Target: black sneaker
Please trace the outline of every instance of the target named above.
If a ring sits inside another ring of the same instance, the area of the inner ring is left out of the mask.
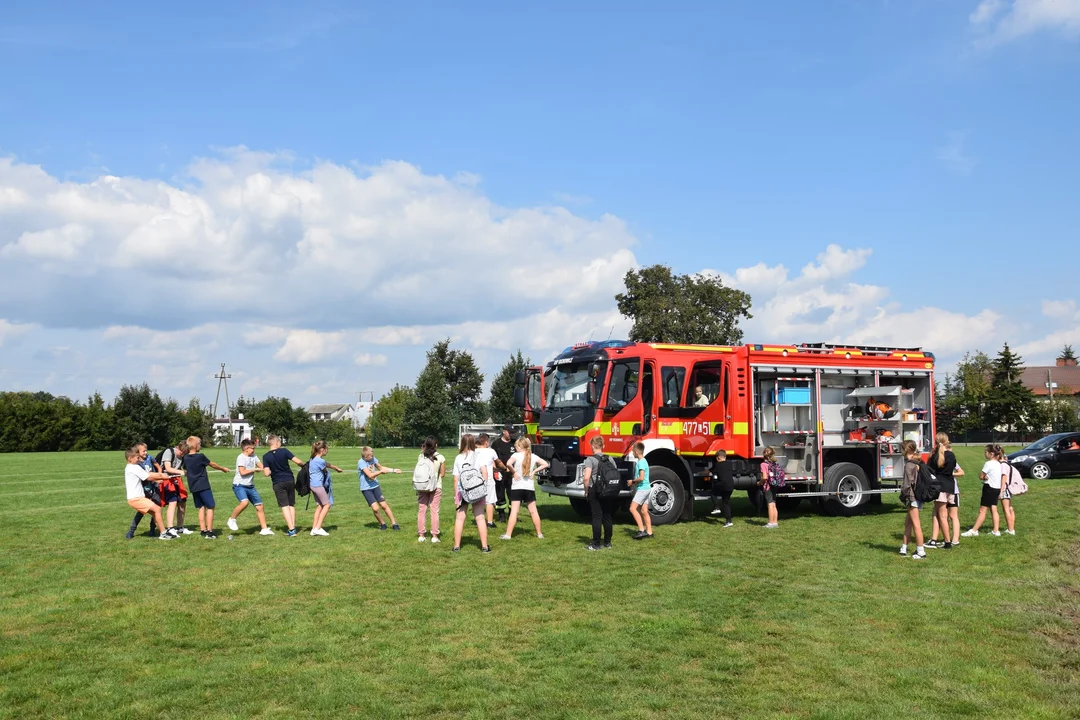
[[[395,524],[392,525],[392,529],[396,531],[400,531],[400,525],[395,523]]]
[[[602,545],[602,549],[612,549],[612,544],[609,542],[607,542]]]
[[[382,523],[379,528],[381,531],[385,531],[387,529],[387,525],[386,523]]]
[[[493,529],[497,527],[496,523],[494,522],[489,522],[488,521],[487,526],[489,529]]]
[[[207,532],[203,530],[204,531],[200,531],[200,536],[204,538],[207,536]]]
[[[485,546],[481,548],[481,552],[484,553],[488,553],[492,552],[490,546]]]
[[[134,538],[134,532],[129,530],[129,531],[125,533],[125,537],[128,541]]]
[[[460,550],[460,546],[457,546],[452,548],[452,552],[459,552]]]
[[[944,542],[944,544],[940,547],[943,549],[951,549],[954,545],[950,542]]]
[[[504,510],[500,508],[497,512],[497,516],[498,522],[504,522],[506,517],[506,514]]]
[[[161,534],[155,531],[150,531],[148,534],[150,538],[157,539],[160,535]]]
[[[602,549],[601,545],[591,543],[585,546],[586,551],[598,551]]]
[[[653,539],[654,537],[655,536],[651,533],[646,533],[644,540],[645,539]]]
[[[207,539],[215,539],[217,538],[216,534],[212,531],[206,531],[205,535],[203,536]]]
[[[639,531],[631,537],[633,540],[639,540],[643,539],[649,535],[644,531]]]

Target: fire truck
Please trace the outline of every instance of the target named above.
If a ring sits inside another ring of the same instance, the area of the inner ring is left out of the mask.
[[[581,516],[590,514],[582,483],[583,460],[591,453],[590,442],[599,435],[628,480],[633,472],[629,457],[634,443],[643,443],[652,485],[649,509],[656,525],[692,518],[694,501],[710,498],[714,455],[724,449],[733,470],[737,490],[747,490],[752,503],[760,506],[759,469],[764,448],[772,446],[788,480],[776,501],[788,510],[805,500],[831,515],[856,515],[881,502],[882,494],[899,492],[904,464],[900,443],[912,439],[922,453],[930,449],[934,435],[934,355],[919,349],[822,344],[717,346],[612,341],[580,343],[564,350],[544,367],[525,368],[516,375],[515,403],[524,410],[527,429],[535,439],[534,452],[549,461],[551,468],[537,479],[542,491],[566,497]]]

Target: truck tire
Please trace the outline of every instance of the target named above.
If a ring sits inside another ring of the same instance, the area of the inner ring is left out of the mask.
[[[572,508],[579,516],[586,518],[591,518],[591,510],[590,505],[587,499],[570,497],[569,501]]]
[[[748,500],[753,510],[755,515],[761,515],[765,513],[764,495],[760,488],[756,486],[747,490]]]
[[[872,496],[861,493],[871,489],[870,483],[861,467],[853,463],[839,463],[826,469],[824,477],[824,491],[840,494],[826,497],[824,505],[826,514],[836,516],[852,516],[865,512]]]
[[[686,493],[682,481],[676,473],[668,468],[661,466],[652,466],[650,471],[651,494],[649,500],[649,512],[651,516],[653,525],[665,525],[677,522],[681,516],[686,498]]]
[[[803,498],[793,494],[794,495],[777,495],[776,502],[778,511],[791,511],[798,507]]]

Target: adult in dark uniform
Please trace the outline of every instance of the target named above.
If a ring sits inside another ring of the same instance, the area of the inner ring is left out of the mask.
[[[508,424],[503,427],[501,436],[491,443],[491,447],[497,455],[495,464],[497,472],[496,483],[496,506],[499,522],[503,522],[505,518],[506,495],[513,478],[513,472],[507,464],[514,452],[514,427]]]

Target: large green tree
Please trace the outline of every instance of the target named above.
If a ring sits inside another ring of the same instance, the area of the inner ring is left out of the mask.
[[[478,368],[470,352],[450,349],[451,339],[446,339],[435,344],[428,354],[429,361],[434,360],[439,366],[444,377],[451,407],[455,409],[455,414],[461,423],[481,422],[486,419],[487,407],[481,396],[484,377]]]
[[[429,435],[433,436],[442,444],[452,444],[456,435],[456,416],[442,366],[437,355],[429,352],[428,361],[417,379],[414,391],[406,407],[406,418],[411,437],[420,440]]]
[[[88,400],[81,413],[78,435],[72,449],[77,450],[104,451],[113,448],[113,440],[116,434],[114,413],[112,408],[106,405],[100,393],[95,392]]]
[[[368,437],[371,445],[378,447],[414,445],[410,426],[406,421],[407,408],[414,393],[411,387],[396,385],[391,391],[380,398],[373,408],[368,424]]]
[[[1022,358],[1011,350],[1007,342],[992,363],[991,385],[987,395],[986,408],[986,416],[992,428],[1005,427],[1010,433],[1016,429],[1026,429],[1029,422],[1029,415],[1035,399],[1031,390],[1024,386],[1021,380],[1023,369]]]
[[[123,385],[112,407],[116,423],[116,439],[121,447],[127,447],[139,442],[144,442],[151,447],[163,447],[170,442],[170,423],[175,415],[170,413],[165,401],[145,383],[138,385]]]
[[[666,265],[654,265],[628,272],[624,278],[625,291],[615,296],[620,313],[633,321],[630,339],[639,342],[658,342],[736,345],[744,342],[739,322],[750,317],[751,298],[747,293],[724,285],[718,277],[703,275],[677,275]]]
[[[514,403],[515,376],[517,372],[529,366],[530,360],[524,357],[519,349],[493,378],[490,395],[489,406],[492,421],[499,424],[508,423],[521,423],[523,419],[523,409],[516,407]]]

